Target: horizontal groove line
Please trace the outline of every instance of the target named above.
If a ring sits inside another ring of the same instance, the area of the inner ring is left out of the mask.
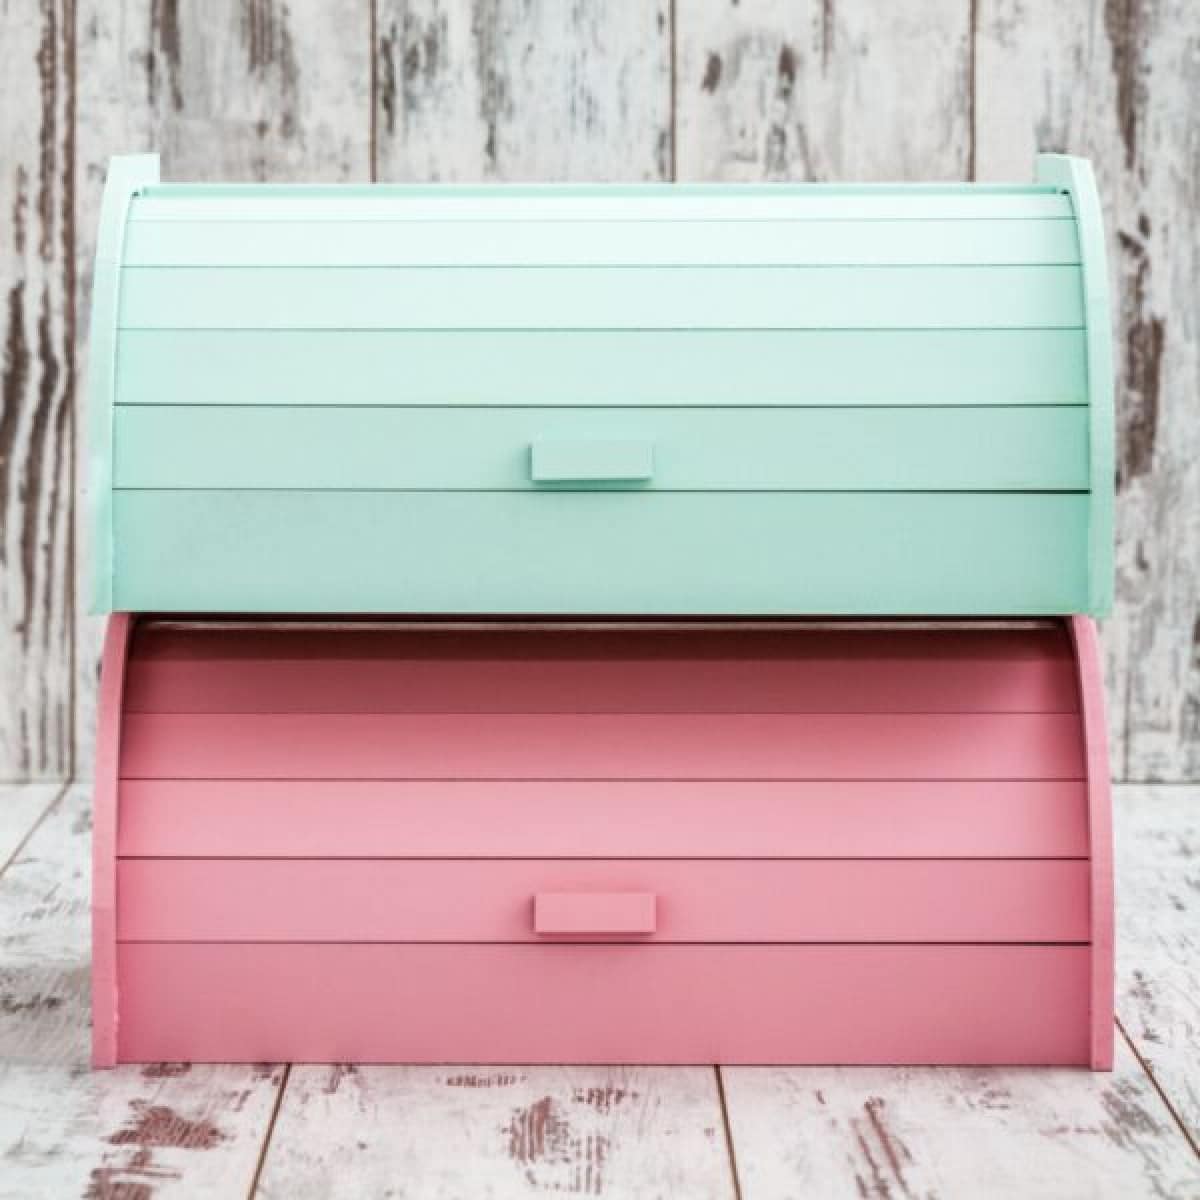
[[[681,263],[660,261],[618,262],[579,261],[575,262],[532,263],[527,261],[466,263],[462,262],[412,262],[402,263],[366,262],[156,262],[122,263],[122,272],[193,271],[276,271],[283,272],[336,270],[369,272],[436,271],[527,271],[531,272],[568,271],[788,271],[862,270],[867,271],[914,270],[1006,270],[1069,269],[1081,266],[1077,259],[1027,262],[964,261],[954,262],[878,262],[848,261],[788,263],[710,262],[702,261]]]
[[[1083,496],[1092,494],[1089,489],[1055,488],[905,488],[901,487],[859,488],[738,488],[597,487],[532,484],[503,488],[455,487],[376,487],[278,486],[262,485],[165,487],[161,486],[116,486],[111,489],[113,493],[200,494],[255,493],[289,495],[337,494],[342,495],[546,495],[584,494],[605,495],[701,495],[705,496],[748,495],[776,496],[781,495],[918,495],[941,496],[966,495],[1000,496],[1019,495],[1042,496]]]
[[[546,854],[524,855],[321,855],[118,854],[117,861],[156,862],[330,862],[458,862],[471,863],[501,861],[506,862],[579,862],[583,863],[670,862],[965,862],[971,863],[1090,862],[1088,855],[1022,855],[1000,856],[950,855],[660,855],[560,855]]]
[[[745,333],[815,334],[834,333],[870,333],[1041,332],[1084,332],[1085,325],[997,325],[975,326],[940,325],[903,326],[899,325],[859,326],[606,326],[417,326],[251,325],[223,326],[198,324],[178,326],[154,325],[148,326],[119,324],[116,332],[189,333],[291,333],[309,335],[317,333],[442,334],[494,333],[499,334],[637,334],[678,333],[682,334]]]
[[[216,717],[381,717],[403,719],[411,717],[613,717],[714,718],[776,716],[797,718],[797,723],[813,717],[860,717],[959,716],[1003,717],[1012,716],[1079,716],[1079,708],[1027,709],[700,709],[673,710],[573,709],[548,708],[544,709],[276,709],[144,709],[127,707],[123,710],[126,716]],[[327,659],[196,659],[152,660],[177,662],[215,661],[225,663],[251,661],[262,663],[300,662],[310,667],[315,662],[361,663],[361,659],[340,659],[333,656]],[[142,660],[133,659],[131,669],[136,670]],[[1069,660],[1063,660],[1062,670],[1068,670]],[[570,662],[566,660],[543,660],[549,662]],[[490,660],[495,662],[520,660]]]
[[[860,777],[729,777],[553,776],[373,776],[309,776],[229,776],[121,775],[118,782],[192,782],[253,783],[273,782],[284,783],[433,783],[437,782],[456,783],[678,783],[863,783],[867,784],[912,783],[936,784],[947,783],[973,784],[994,783],[1084,783],[1086,778],[1082,776],[1038,777],[939,778],[919,777],[866,778]]]
[[[535,935],[528,940],[433,940],[421,941],[403,940],[289,939],[117,939],[117,945],[251,946],[256,945],[333,946],[579,946],[688,946],[759,947],[781,946],[908,947],[993,947],[1016,946],[1041,947],[1090,947],[1090,941],[1044,941],[1022,940],[1000,941],[758,941],[678,941],[658,940],[655,935],[649,935],[643,940],[619,940],[600,937],[588,940],[573,940],[555,935]]]
[[[176,617],[151,614],[139,620],[139,626],[160,629],[258,629],[269,623],[271,630],[316,629],[342,631],[419,630],[496,631],[556,629],[611,630],[636,630],[674,634],[678,632],[832,632],[922,632],[931,630],[961,632],[1048,631],[1062,628],[1062,619],[1054,617],[736,617],[697,616],[629,617],[595,614],[567,617],[550,614],[526,613],[507,616],[452,617],[423,616],[387,617],[304,616],[224,617]],[[1066,649],[1054,654],[1055,661],[1072,661]]]
[[[558,218],[556,223],[568,225],[619,224],[651,225],[678,224],[835,224],[853,226],[863,222],[887,221],[926,222],[930,223],[1010,220],[1026,223],[1057,223],[1075,226],[1075,216],[1016,215],[946,216],[878,216],[860,217],[812,216],[694,217],[665,214],[659,217],[578,217]],[[268,217],[212,216],[147,217],[137,214],[139,201],[135,197],[127,224],[171,227],[183,224],[210,225],[244,225],[267,220],[270,224],[308,226],[315,224],[328,225],[387,224],[397,225],[454,224],[493,226],[497,224],[543,226],[548,218],[536,216],[506,218],[496,217],[462,217],[440,216],[429,217],[313,216]],[[260,201],[275,204],[280,202],[268,197]]]
[[[470,411],[572,412],[597,410],[622,415],[644,409],[678,413],[709,412],[736,415],[752,412],[769,413],[834,413],[847,410],[886,413],[901,413],[912,410],[966,414],[981,411],[1017,409],[1034,413],[1050,410],[1090,409],[1089,400],[1064,401],[914,402],[881,403],[828,401],[816,404],[794,401],[774,403],[700,402],[656,402],[619,404],[598,402],[545,404],[497,402],[433,402],[405,403],[329,402],[321,403],[265,401],[234,402],[220,401],[175,402],[171,401],[131,401],[116,399],[114,408],[204,411],[211,409],[249,410],[268,409],[338,412],[349,409],[358,411],[403,412],[410,410],[449,412]]]
[[[174,227],[182,225],[279,224],[312,226],[363,225],[393,225],[423,227],[427,225],[482,225],[506,227],[510,225],[560,226],[629,225],[650,226],[665,225],[689,225],[756,226],[762,224],[805,225],[835,223],[851,225],[904,222],[930,224],[988,222],[1040,223],[1053,222],[1076,225],[1076,217],[1067,214],[1055,216],[1043,213],[1003,213],[910,215],[904,212],[885,213],[842,217],[818,214],[804,216],[770,212],[744,216],[718,215],[694,216],[668,212],[650,217],[630,216],[615,212],[599,216],[563,216],[551,214],[470,216],[447,213],[420,217],[363,213],[352,217],[339,214],[279,215],[279,210],[291,206],[288,201],[266,200],[276,211],[243,212],[225,216],[186,214],[159,217],[138,215],[136,198],[130,210],[129,224]]]
[[[738,335],[759,333],[809,335],[887,334],[891,333],[944,335],[957,333],[998,334],[1057,332],[1084,332],[1084,325],[1044,326],[837,326],[833,327],[805,326],[629,327],[584,326],[580,327],[479,327],[432,326],[428,327],[338,326],[295,327],[283,326],[118,326],[118,332],[132,332],[142,334],[198,334],[213,333],[240,334],[335,335],[345,333],[388,335],[417,335],[487,333],[508,335],[615,334],[650,337],[662,334],[684,335],[697,333]]]

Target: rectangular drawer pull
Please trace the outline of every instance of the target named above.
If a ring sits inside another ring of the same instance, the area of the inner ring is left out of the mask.
[[[534,896],[534,927],[537,934],[612,934],[616,933],[649,934],[656,931],[656,895],[648,892],[545,892]]]
[[[531,479],[535,482],[596,482],[650,479],[653,473],[653,443],[645,440],[588,439],[584,440],[553,439],[539,439],[532,442],[530,452]]]

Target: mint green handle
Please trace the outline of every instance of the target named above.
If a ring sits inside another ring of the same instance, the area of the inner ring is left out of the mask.
[[[530,471],[533,482],[599,482],[649,480],[653,474],[653,443],[645,440],[584,439],[578,440],[555,439],[539,439],[532,442],[530,452]]]

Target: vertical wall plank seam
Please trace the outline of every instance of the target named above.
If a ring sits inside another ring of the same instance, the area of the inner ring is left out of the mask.
[[[66,777],[69,784],[77,778],[80,765],[77,761],[77,739],[79,716],[77,712],[78,620],[79,541],[76,530],[79,484],[78,462],[79,444],[79,404],[77,346],[78,310],[76,261],[78,208],[76,192],[77,116],[77,53],[78,15],[75,0],[67,0],[64,60],[66,80],[66,146],[64,170],[64,265],[68,423],[68,483],[67,560],[71,576],[67,592],[68,675],[66,705],[67,737]]]
[[[1132,685],[1130,677],[1132,671],[1128,660],[1123,664],[1124,676],[1121,681],[1122,691],[1122,702],[1120,712],[1121,760],[1120,778],[1114,782],[1126,783],[1133,782],[1130,778],[1131,768],[1131,754],[1130,747],[1131,737]]]
[[[373,183],[378,181],[378,67],[377,63],[378,27],[378,0],[365,0],[369,7],[368,29],[369,45],[368,51],[369,95],[368,130],[369,152],[369,179]]]
[[[670,147],[670,182],[678,182],[678,96],[677,55],[678,26],[677,19],[677,0],[669,0],[668,12],[669,34],[669,67]]]
[[[977,49],[979,33],[979,0],[968,0],[968,81],[967,92],[968,114],[968,151],[966,177],[969,182],[975,182],[977,174]]]

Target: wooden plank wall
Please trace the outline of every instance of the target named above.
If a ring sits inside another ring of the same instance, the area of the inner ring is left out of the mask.
[[[86,615],[87,507],[79,495],[88,300],[94,232],[104,164],[110,153],[159,149],[168,179],[1027,179],[1036,148],[1084,153],[1095,159],[1106,207],[1118,305],[1120,477],[1117,611],[1104,630],[1111,693],[1114,773],[1131,781],[1200,779],[1200,357],[1196,298],[1200,282],[1200,7],[1191,0],[896,0],[572,0],[327,0],[319,5],[270,0],[3,0],[0,4],[0,296],[4,318],[0,445],[0,778],[58,778],[90,771],[99,623]]]

